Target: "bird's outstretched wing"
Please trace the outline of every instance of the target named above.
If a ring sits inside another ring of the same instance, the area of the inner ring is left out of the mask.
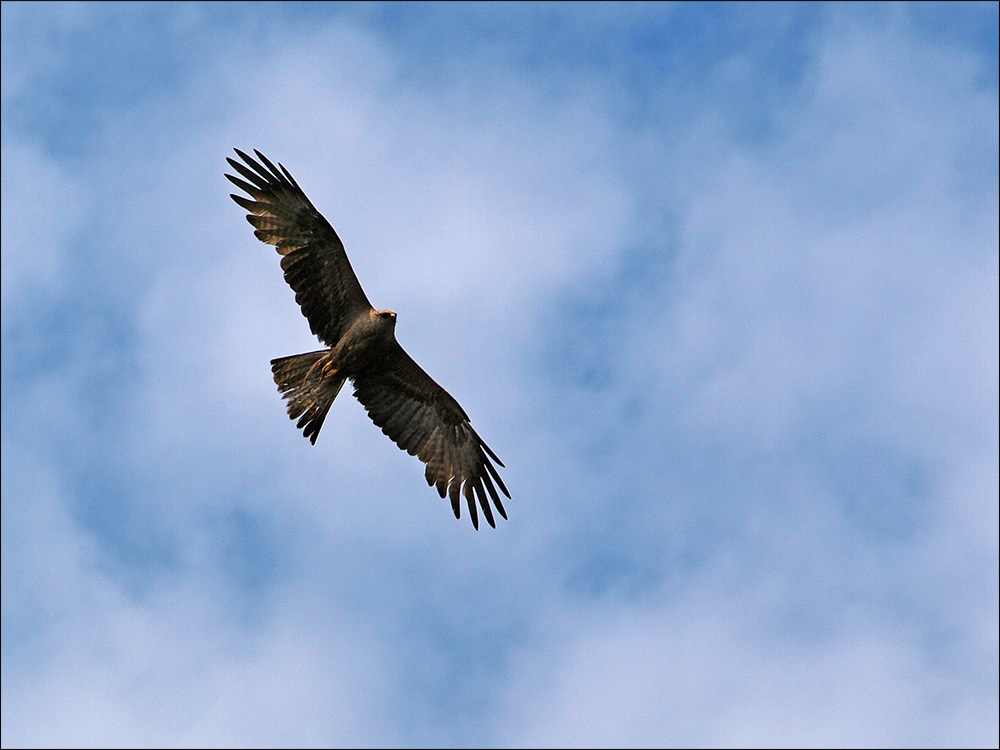
[[[260,162],[235,148],[245,165],[231,158],[226,161],[246,180],[227,174],[229,180],[249,195],[251,199],[231,194],[234,201],[250,212],[246,218],[255,229],[254,235],[263,242],[273,245],[282,256],[281,265],[286,280],[295,293],[295,297],[314,334],[330,347],[334,347],[356,316],[370,310],[371,306],[349,262],[342,242],[329,222],[318,212],[283,165],[276,167],[263,154],[255,150]]]
[[[426,464],[425,476],[429,485],[434,485],[442,498],[449,496],[456,519],[460,517],[460,497],[465,496],[474,527],[479,526],[476,498],[490,526],[496,527],[489,499],[503,518],[508,518],[496,488],[511,497],[490,458],[503,468],[503,464],[473,429],[465,412],[457,401],[439,385],[394,340],[389,342],[378,367],[356,373],[354,377],[355,394],[377,426],[400,447]]]

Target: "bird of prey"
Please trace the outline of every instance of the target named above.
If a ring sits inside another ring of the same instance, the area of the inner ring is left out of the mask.
[[[237,204],[250,212],[246,217],[259,241],[275,246],[281,257],[281,268],[312,331],[328,349],[271,360],[272,375],[287,404],[288,414],[314,445],[332,403],[348,378],[353,383],[354,393],[374,423],[402,449],[426,463],[425,479],[444,498],[448,495],[456,518],[461,518],[460,499],[464,494],[474,528],[479,528],[476,498],[489,525],[496,528],[490,498],[501,517],[508,518],[496,488],[511,497],[490,458],[503,468],[503,464],[476,432],[461,405],[408,355],[395,339],[396,312],[373,309],[351,266],[342,243],[332,226],[317,210],[281,163],[277,167],[256,149],[257,160],[235,148],[243,163],[227,157],[228,164],[244,179],[227,174],[227,178],[250,197],[230,195]]]

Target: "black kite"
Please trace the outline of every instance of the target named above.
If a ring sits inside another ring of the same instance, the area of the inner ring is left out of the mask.
[[[340,238],[324,217],[318,212],[283,165],[276,167],[256,149],[258,161],[236,149],[245,165],[227,157],[228,164],[247,181],[227,174],[228,179],[252,198],[232,195],[233,201],[250,212],[246,217],[259,240],[275,246],[281,257],[281,267],[313,332],[329,349],[271,360],[273,377],[288,405],[288,414],[314,444],[330,407],[347,379],[351,379],[355,394],[375,424],[403,450],[425,462],[427,484],[434,485],[442,498],[449,496],[456,519],[460,517],[460,496],[465,496],[474,528],[479,527],[476,497],[489,525],[496,527],[489,499],[503,518],[507,517],[496,487],[511,498],[490,458],[503,468],[503,464],[475,431],[460,404],[416,363],[395,340],[396,312],[373,309],[353,271]]]

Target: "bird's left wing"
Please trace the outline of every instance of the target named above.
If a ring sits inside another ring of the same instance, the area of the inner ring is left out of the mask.
[[[456,519],[460,517],[460,498],[464,494],[474,527],[479,526],[476,497],[489,525],[496,527],[489,499],[503,518],[507,517],[496,487],[509,499],[510,495],[491,460],[503,468],[503,464],[472,428],[468,417],[458,402],[438,384],[393,339],[378,366],[357,373],[354,377],[355,394],[377,426],[400,447],[426,464],[425,476],[429,485],[434,485],[442,498],[449,496]]]
[[[281,165],[276,166],[257,150],[258,161],[236,148],[243,163],[227,157],[228,164],[245,179],[226,174],[227,178],[251,197],[231,195],[234,201],[249,212],[247,219],[255,229],[254,235],[263,242],[273,245],[282,256],[281,264],[286,280],[295,292],[295,297],[313,332],[330,347],[334,347],[357,316],[367,312],[371,306],[351,266],[342,243],[332,226],[316,209],[288,171]]]

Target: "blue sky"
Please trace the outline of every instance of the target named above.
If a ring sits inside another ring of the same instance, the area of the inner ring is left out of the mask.
[[[994,746],[998,744],[998,21],[997,5],[614,5],[2,4],[2,744],[31,745]],[[287,418],[267,361],[317,348],[271,249],[255,241],[223,175],[232,148],[259,149],[288,168],[341,235],[370,300],[397,311],[400,343],[459,400],[506,466],[510,522],[476,532],[424,483],[421,464],[389,443],[345,389],[312,447]]]

